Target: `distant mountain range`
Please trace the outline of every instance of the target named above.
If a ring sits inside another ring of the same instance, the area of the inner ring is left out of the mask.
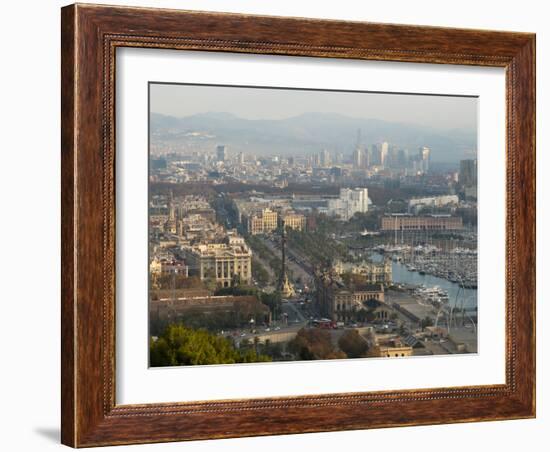
[[[355,118],[333,113],[305,113],[294,117],[277,120],[253,120],[241,118],[229,113],[217,112],[192,115],[180,118],[151,112],[150,123],[152,139],[167,142],[191,142],[201,140],[213,145],[224,144],[234,151],[250,152],[259,155],[302,155],[319,151],[323,149],[350,154],[355,146],[359,129],[361,132],[361,145],[369,145],[386,141],[412,153],[422,146],[428,146],[432,151],[432,161],[443,162],[457,162],[465,157],[465,152],[477,148],[475,131],[458,129],[446,130],[380,120]]]

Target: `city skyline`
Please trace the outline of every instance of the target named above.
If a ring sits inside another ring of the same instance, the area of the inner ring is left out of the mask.
[[[154,83],[150,83],[150,112],[182,118],[199,114],[228,113],[247,120],[275,120],[288,119],[311,113],[338,114],[352,119],[375,120],[415,125],[436,129],[458,129],[473,132],[477,131],[477,96],[467,96],[434,95],[427,93],[394,93],[323,90],[310,90],[294,88],[229,86]]]

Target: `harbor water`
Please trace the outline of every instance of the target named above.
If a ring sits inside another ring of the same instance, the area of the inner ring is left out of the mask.
[[[477,289],[464,289],[457,283],[452,282],[442,278],[427,274],[422,275],[420,273],[408,270],[404,264],[397,262],[392,262],[392,278],[395,283],[422,285],[429,287],[438,286],[448,292],[450,306],[461,307],[462,299],[464,307],[472,309],[477,307]]]
[[[415,271],[411,271],[403,263],[392,261],[392,278],[394,283],[414,285],[423,285],[427,287],[432,287],[437,286],[447,291],[449,296],[449,306],[463,307],[470,309],[477,309],[477,289],[462,288],[459,284],[442,278],[427,274],[421,274]],[[380,262],[383,258],[379,253],[373,253],[370,258]]]

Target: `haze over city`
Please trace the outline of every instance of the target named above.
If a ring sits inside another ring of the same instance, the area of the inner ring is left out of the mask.
[[[439,129],[463,129],[467,131],[475,131],[477,124],[477,97],[413,94],[392,94],[384,93],[262,88],[152,83],[150,87],[151,112],[178,117],[183,117],[197,114],[217,112],[227,112],[243,119],[258,120],[268,120],[287,119],[307,113],[333,113],[357,119],[375,119],[399,123],[412,124]]]
[[[264,155],[275,152],[285,155],[303,155],[321,147],[346,155],[351,153],[356,145],[388,141],[409,151],[423,145],[431,147],[433,162],[449,162],[457,164],[461,158],[475,157],[477,146],[477,98],[470,97],[307,90],[167,84],[152,83],[150,87],[150,101],[152,142],[160,141],[193,146],[195,139],[223,142],[237,152],[254,152]]]

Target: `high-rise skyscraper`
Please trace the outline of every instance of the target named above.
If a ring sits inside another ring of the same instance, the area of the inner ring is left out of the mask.
[[[419,149],[420,164],[421,170],[422,172],[426,173],[429,171],[430,163],[430,150],[429,148],[424,146]]]
[[[373,152],[371,147],[366,146],[363,153],[364,155],[364,167],[366,168],[370,168],[370,167],[373,163]]]
[[[325,149],[323,149],[319,154],[319,160],[320,166],[324,167],[328,167],[331,163],[331,159],[329,151]]]
[[[405,149],[401,149],[397,151],[397,166],[400,168],[406,168],[408,163],[408,151]]]
[[[383,142],[380,149],[380,164],[383,168],[384,167],[388,166],[389,146],[388,142]]]
[[[352,154],[352,159],[354,168],[363,168],[364,166],[364,152],[360,147],[356,147]]]
[[[469,187],[477,185],[477,160],[475,159],[460,160],[460,168],[458,180],[460,185],[464,187]]]
[[[218,145],[216,148],[216,152],[217,160],[218,162],[222,162],[225,161],[226,155],[226,147],[223,145]]]

